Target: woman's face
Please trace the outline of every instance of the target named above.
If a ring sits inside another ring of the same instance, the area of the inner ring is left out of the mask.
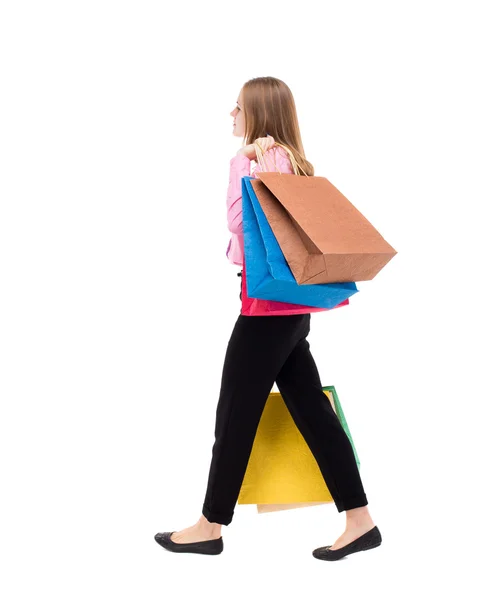
[[[234,109],[230,114],[234,119],[233,135],[237,137],[245,137],[245,119],[243,111],[243,106],[242,99],[243,97],[241,89],[237,101],[237,105]]]

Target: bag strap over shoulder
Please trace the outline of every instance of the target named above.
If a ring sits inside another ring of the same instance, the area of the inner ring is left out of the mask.
[[[277,146],[281,147],[288,153],[293,169],[295,175],[300,175],[299,170],[300,168],[304,174],[308,177],[307,173],[303,169],[296,160],[291,150],[285,145],[276,141],[273,147]],[[267,171],[267,168],[265,160],[265,154],[259,143],[255,142],[254,144],[256,151],[257,161],[261,167],[262,171]],[[275,158],[273,157],[274,164],[275,170],[282,174],[278,168],[275,162]]]

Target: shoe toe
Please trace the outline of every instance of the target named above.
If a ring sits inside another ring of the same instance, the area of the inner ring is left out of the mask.
[[[171,536],[173,532],[167,532],[169,531],[165,532],[160,532],[156,534],[155,534],[154,538],[158,544],[165,547],[166,546],[170,545],[172,541],[171,542],[170,536]]]
[[[323,558],[327,553],[328,555],[328,551],[331,546],[331,545],[328,546],[320,547],[313,550],[312,555],[317,558]]]

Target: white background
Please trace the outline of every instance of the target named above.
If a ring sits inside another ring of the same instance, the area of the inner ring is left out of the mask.
[[[1,498],[2,598],[76,599],[201,597],[258,599],[311,597],[428,598],[465,593],[474,600],[489,597],[483,562],[488,532],[488,381],[488,240],[489,164],[488,21],[484,16],[485,2],[186,2],[32,2],[5,0],[0,9],[0,190]],[[214,438],[214,421],[225,349],[240,308],[238,269],[227,261],[226,193],[230,160],[242,143],[232,136],[232,110],[244,81],[268,74],[284,80],[294,93],[307,158],[354,203],[399,253],[372,281],[360,283],[349,307],[313,315],[309,339],[324,385],[335,385],[358,452],[370,511],[384,538],[381,547],[332,564],[312,558],[312,549],[338,539],[346,523],[333,504],[258,515],[255,505],[237,505],[233,522],[223,529],[225,551],[217,557],[169,553],[154,542],[154,533],[192,526],[201,513]]]

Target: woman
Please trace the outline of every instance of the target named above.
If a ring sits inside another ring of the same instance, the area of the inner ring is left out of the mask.
[[[336,560],[353,552],[380,546],[381,536],[368,511],[366,498],[351,444],[330,403],[326,402],[319,375],[306,338],[309,332],[311,314],[254,317],[239,315],[227,347],[216,415],[215,437],[207,487],[200,518],[194,525],[180,531],[157,533],[154,539],[169,551],[220,554],[223,549],[221,527],[231,522],[262,412],[275,381],[297,426],[311,449],[338,510],[346,512],[346,529],[334,544],[314,550],[312,556],[325,560]],[[256,143],[263,149],[267,170],[278,170],[282,173],[294,173],[286,151],[274,142],[282,143],[290,149],[302,169],[309,175],[314,175],[313,166],[305,159],[293,96],[288,86],[280,80],[272,77],[259,77],[246,82],[238,95],[237,105],[230,114],[234,118],[233,135],[244,138],[245,144],[230,161],[230,176],[227,201],[229,229],[232,235],[226,254],[232,264],[243,266],[244,247],[242,217],[241,177],[251,175],[251,160],[256,160]],[[261,168],[257,164],[254,173]]]

